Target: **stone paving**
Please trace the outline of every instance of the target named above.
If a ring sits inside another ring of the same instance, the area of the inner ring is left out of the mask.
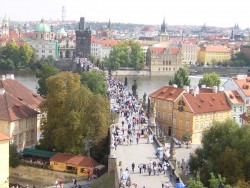
[[[145,163],[145,164],[149,164],[151,160],[156,162],[157,164],[160,160],[155,156],[157,146],[153,143],[147,143],[147,138],[143,138],[145,137],[143,136],[140,137],[138,145],[135,140],[134,138],[133,144],[129,145],[128,145],[126,141],[123,145],[118,145],[115,154],[117,158],[117,165],[118,177],[120,177],[120,171],[121,167],[124,171],[127,167],[129,169],[131,181],[132,184],[136,183],[137,184],[137,188],[143,188],[145,185],[145,188],[161,188],[163,183],[169,182],[170,187],[174,187],[172,183],[170,182],[169,177],[169,171],[166,176],[165,174],[164,176],[163,172],[159,173],[157,172],[155,176],[152,172],[150,176],[149,176],[148,172],[139,174],[139,170],[138,165]],[[117,124],[120,129],[122,128],[122,123],[120,122],[124,121],[125,123],[125,118],[120,116]],[[132,165],[133,161],[135,164],[135,169],[133,173],[132,171]],[[124,125],[125,131],[125,137],[127,134],[126,132],[127,124]],[[139,114],[133,114],[133,116],[137,116]],[[146,127],[146,124],[142,125]]]

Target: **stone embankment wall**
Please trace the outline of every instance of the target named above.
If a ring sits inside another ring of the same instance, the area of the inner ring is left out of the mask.
[[[190,74],[193,75],[204,75],[202,74],[207,73],[216,72],[218,75],[228,77],[235,76],[241,74],[249,74],[250,72],[250,67],[220,67],[216,68],[208,67],[190,67]]]
[[[40,185],[53,185],[57,179],[63,179],[61,180],[65,183],[68,182],[72,182],[72,179],[75,178],[78,180],[82,180],[84,178],[82,177],[78,177],[74,174],[72,174],[61,172],[54,171],[46,169],[36,168],[27,166],[23,166],[21,165],[16,168],[10,168],[10,180],[14,182],[33,182],[34,184],[36,183]]]

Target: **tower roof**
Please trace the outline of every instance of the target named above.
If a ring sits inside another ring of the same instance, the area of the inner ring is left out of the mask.
[[[51,32],[51,30],[49,26],[50,25],[48,25],[44,23],[44,19],[41,19],[41,22],[36,25],[35,32],[43,32],[41,33],[47,32]]]

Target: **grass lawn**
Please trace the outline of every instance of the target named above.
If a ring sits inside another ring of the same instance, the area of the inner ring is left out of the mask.
[[[107,172],[91,184],[87,186],[89,187],[87,188],[99,188],[104,187],[111,188],[115,188],[115,175],[114,173],[109,175],[108,176],[108,172]]]

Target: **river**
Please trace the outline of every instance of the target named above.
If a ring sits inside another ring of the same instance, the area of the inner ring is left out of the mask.
[[[147,95],[148,95],[160,88],[168,84],[170,77],[164,76],[127,76],[128,86],[129,90],[132,90],[131,89],[135,79],[137,83],[137,88],[138,96],[139,98],[143,98],[144,91]],[[0,75],[7,74],[14,74],[16,80],[17,80],[25,86],[35,92],[38,85],[37,81],[38,81],[33,71],[29,70],[10,71],[6,71],[0,70]],[[201,76],[189,76],[191,81],[191,87],[198,85],[199,79],[203,77]],[[117,79],[122,82],[126,81],[125,80],[125,76],[118,76]],[[221,77],[221,86],[228,78]]]

